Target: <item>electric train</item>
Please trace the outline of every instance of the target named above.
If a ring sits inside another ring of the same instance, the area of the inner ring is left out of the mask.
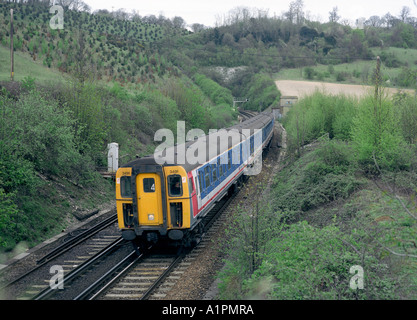
[[[255,167],[259,168],[262,152],[270,143],[273,136],[274,119],[271,113],[261,113],[237,125],[208,134],[187,142],[168,147],[161,152],[133,160],[119,168],[116,174],[116,195],[118,222],[122,235],[124,239],[134,241],[140,248],[161,241],[184,245],[190,245],[201,237],[203,219],[218,201],[228,193],[233,192],[238,184],[244,179],[244,175],[252,174]]]

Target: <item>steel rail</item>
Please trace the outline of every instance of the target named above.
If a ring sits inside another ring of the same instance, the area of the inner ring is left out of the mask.
[[[106,256],[112,252],[115,248],[125,241],[121,236],[111,244],[97,253],[78,267],[70,272],[67,276],[65,276],[62,284],[67,284],[74,280],[77,277],[83,273],[95,263],[100,259]],[[32,298],[32,300],[44,300],[55,292],[57,288],[50,286],[39,293]]]
[[[37,261],[38,264],[42,264],[49,261],[67,251],[99,232],[113,224],[117,221],[117,214],[106,219],[90,228],[60,245],[47,254],[42,258]]]
[[[117,215],[112,215],[112,216],[95,225],[87,230],[81,233],[55,248],[47,254],[42,258],[37,261],[37,266],[33,268],[21,275],[5,284],[0,286],[0,290],[2,290],[9,287],[39,269],[47,263],[63,254],[96,234],[117,222]]]
[[[144,253],[139,256],[137,255],[136,250],[134,250],[122,260],[106,273],[82,292],[72,300],[93,300],[122,276],[129,270],[140,260],[144,258]],[[124,268],[114,277],[110,277],[121,268]],[[96,292],[92,296],[91,294],[101,286],[105,282],[107,283],[103,286]],[[125,264],[127,263],[133,259],[126,267]]]
[[[143,295],[140,299],[141,300],[147,300],[149,296],[153,293],[153,291],[157,289],[162,282],[171,272],[183,259],[186,255],[185,253],[180,253],[170,265],[158,278],[149,288]]]

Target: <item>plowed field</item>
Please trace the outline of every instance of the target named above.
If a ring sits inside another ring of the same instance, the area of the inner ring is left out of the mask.
[[[287,80],[279,80],[275,82],[283,97],[284,96],[297,96],[300,98],[304,96],[312,93],[316,90],[323,91],[326,93],[337,95],[338,94],[353,95],[359,97],[359,98],[367,94],[373,94],[374,90],[373,86],[342,84],[331,83],[321,82],[301,81]],[[389,88],[385,88],[386,92],[390,95],[396,93],[399,89]],[[407,92],[414,95],[414,90],[406,89],[402,89],[403,92]]]

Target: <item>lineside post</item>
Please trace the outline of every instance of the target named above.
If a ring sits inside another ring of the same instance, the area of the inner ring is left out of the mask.
[[[10,33],[10,43],[11,61],[11,81],[14,81],[14,52],[13,35],[13,9],[10,9],[11,18]]]

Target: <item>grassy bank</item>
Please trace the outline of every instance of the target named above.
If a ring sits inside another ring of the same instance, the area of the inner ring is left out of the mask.
[[[283,168],[275,177],[272,192],[259,202],[255,224],[244,209],[235,215],[235,222],[229,231],[230,237],[225,250],[228,256],[225,267],[220,273],[220,299],[254,299],[337,300],[366,300],[417,299],[417,249],[415,240],[417,236],[417,205],[415,201],[417,169],[416,156],[416,136],[410,139],[406,136],[405,124],[413,113],[397,113],[396,119],[390,116],[392,111],[415,107],[414,98],[375,101],[371,96],[359,101],[340,96],[329,96],[318,93],[301,101],[291,110],[284,122],[288,135],[289,157],[282,164]],[[363,286],[357,283],[358,270],[363,271]],[[384,121],[369,110],[375,109],[384,113]]]

